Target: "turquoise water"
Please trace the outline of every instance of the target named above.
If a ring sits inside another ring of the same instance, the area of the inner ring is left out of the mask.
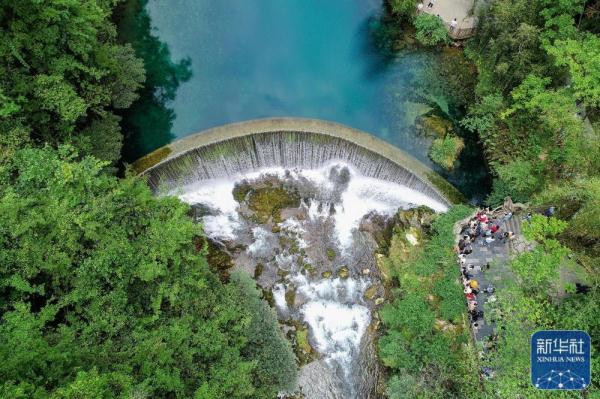
[[[175,1],[151,0],[141,12],[150,19],[153,36],[162,42],[175,63],[185,60],[180,66],[187,68],[191,75],[183,77],[169,87],[174,95],[164,95],[160,86],[145,94],[162,98],[163,114],[156,116],[157,104],[140,103],[126,117],[125,125],[129,127],[129,156],[133,158],[150,151],[171,140],[222,124],[257,118],[280,116],[310,117],[331,120],[364,130],[406,150],[426,163],[431,164],[426,155],[431,139],[419,133],[414,124],[416,110],[428,108],[419,104],[427,101],[435,109],[444,109],[449,100],[440,92],[431,93],[431,73],[426,73],[437,59],[436,54],[428,50],[406,47],[399,24],[383,17],[382,1],[376,0],[179,0]],[[477,149],[468,146],[459,168],[446,176],[472,197],[478,197],[485,184],[472,182],[483,177]],[[154,65],[146,53],[147,68]],[[161,72],[154,72],[150,79],[155,79]]]

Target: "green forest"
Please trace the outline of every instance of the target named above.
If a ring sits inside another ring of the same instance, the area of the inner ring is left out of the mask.
[[[296,356],[281,330],[275,314],[250,276],[237,272],[223,274],[207,261],[208,247],[200,224],[193,223],[188,205],[173,197],[155,197],[142,178],[136,177],[122,158],[141,155],[146,149],[135,149],[136,133],[146,128],[162,129],[167,143],[172,116],[166,108],[160,121],[123,120],[141,92],[163,88],[155,106],[174,97],[177,86],[189,76],[187,59],[173,64],[165,46],[118,29],[120,19],[132,16],[119,0],[0,0],[0,360],[0,396],[6,398],[110,398],[117,397],[274,398],[297,385]],[[495,378],[481,382],[476,371],[481,360],[462,329],[444,335],[433,327],[436,319],[461,326],[465,312],[454,252],[453,225],[474,210],[461,204],[432,220],[424,247],[407,259],[398,250],[403,232],[396,231],[384,259],[394,280],[393,300],[380,312],[385,331],[378,344],[379,356],[388,373],[386,393],[391,398],[525,398],[570,397],[600,398],[598,379],[587,391],[547,394],[530,386],[528,345],[531,332],[542,329],[585,329],[592,338],[593,376],[600,372],[600,98],[600,0],[493,0],[482,10],[476,35],[464,43],[464,54],[477,71],[477,83],[468,94],[461,125],[480,141],[493,176],[493,188],[484,205],[499,206],[507,195],[538,210],[556,206],[555,218],[533,218],[523,234],[537,244],[534,250],[516,257],[510,264],[518,279],[501,294],[500,310],[505,314],[497,349],[486,362],[498,372]],[[413,24],[417,41],[438,49],[451,43],[442,25],[416,13],[415,0],[388,0],[398,23]],[[550,291],[565,260],[586,271],[591,291],[558,299]],[[456,157],[456,145],[450,143],[434,150]],[[425,297],[429,289],[442,299],[433,307]],[[169,66],[167,76],[157,74],[157,63]],[[147,16],[136,21],[150,29]]]

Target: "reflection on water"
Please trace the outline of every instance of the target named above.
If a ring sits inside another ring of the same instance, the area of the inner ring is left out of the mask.
[[[199,0],[130,0],[120,24],[121,37],[134,43],[137,53],[145,59],[149,78],[141,98],[127,114],[124,130],[130,133],[126,143],[126,156],[131,160],[171,140],[222,124],[257,118],[279,116],[309,117],[336,121],[371,133],[408,151],[426,163],[430,163],[426,154],[432,138],[423,136],[414,125],[415,117],[407,116],[406,103],[428,103],[434,111],[455,119],[461,112],[455,88],[443,84],[439,91],[435,79],[445,79],[444,72],[434,67],[445,60],[439,52],[416,48],[410,41],[398,22],[383,13],[382,0],[225,0],[221,1]],[[486,173],[477,143],[467,141],[467,149],[457,170],[443,175],[472,197],[477,197],[487,190]],[[411,107],[410,112],[423,107]],[[144,9],[138,8],[148,1]]]
[[[182,82],[188,81],[192,77],[191,60],[188,56],[176,62],[172,61],[169,47],[156,36],[152,31],[151,19],[146,9],[147,0],[128,0],[120,5],[116,13],[118,19],[119,35],[121,40],[132,44],[138,57],[143,59],[146,72],[146,81],[138,99],[130,108],[123,113],[123,129],[125,133],[124,158],[128,161],[132,161],[172,141],[175,137],[172,133],[173,122],[175,118],[175,112],[168,104],[175,99],[177,90]]]

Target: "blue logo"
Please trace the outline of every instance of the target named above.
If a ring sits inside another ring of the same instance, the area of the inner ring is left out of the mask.
[[[582,390],[589,386],[591,379],[590,354],[590,337],[585,331],[567,330],[547,330],[534,333],[531,338],[531,381],[536,388],[546,390]]]

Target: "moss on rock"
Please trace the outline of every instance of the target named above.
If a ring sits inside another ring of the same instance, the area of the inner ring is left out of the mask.
[[[276,223],[281,222],[281,210],[288,207],[293,207],[295,208],[300,206],[300,197],[297,192],[280,187],[264,187],[251,190],[248,196],[248,208],[253,211],[256,218],[259,223],[267,223],[271,218]]]
[[[452,170],[460,153],[464,147],[464,141],[462,138],[449,134],[442,138],[437,138],[433,141],[428,154],[431,160],[437,164],[448,170]]]
[[[296,292],[295,287],[292,286],[292,287],[285,292],[285,300],[288,307],[293,308],[295,302]]]
[[[350,274],[349,270],[347,266],[342,266],[341,268],[337,270],[337,275],[339,278],[346,279],[348,278]]]
[[[453,131],[453,127],[452,122],[438,115],[433,114],[421,117],[419,121],[422,129],[426,135],[430,135],[441,138],[445,136]]]
[[[367,300],[373,300],[377,294],[378,292],[378,286],[374,284],[374,285],[369,286],[365,291],[363,295],[364,299]]]
[[[331,261],[333,261],[336,257],[336,253],[334,249],[332,248],[327,248],[326,252],[327,258]]]
[[[463,204],[467,203],[467,198],[462,193],[446,180],[433,171],[427,174],[427,178],[430,183],[436,187],[439,192],[453,204]]]
[[[133,170],[138,174],[143,172],[157,164],[168,157],[168,156],[172,151],[168,146],[164,146],[142,157],[135,161],[132,165]]]

